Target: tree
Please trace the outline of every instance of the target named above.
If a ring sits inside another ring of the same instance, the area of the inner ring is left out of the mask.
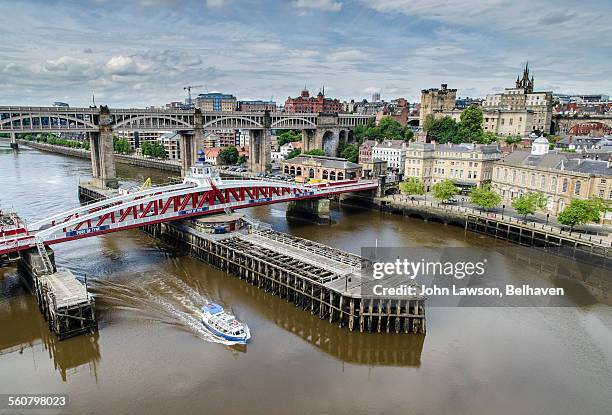
[[[290,151],[286,157],[286,159],[291,159],[300,155],[301,153],[301,149],[294,149]]]
[[[528,192],[527,194],[519,196],[512,201],[512,206],[519,214],[524,215],[525,220],[528,214],[534,214],[538,209],[542,209],[546,207],[547,201],[546,197],[542,193],[536,192]]]
[[[114,152],[117,153],[125,154],[129,153],[130,149],[130,145],[126,138],[119,138],[115,136],[113,136],[113,144]]]
[[[408,127],[407,127],[404,132],[404,141],[408,142],[414,140],[414,132]]]
[[[498,205],[502,200],[501,196],[491,189],[491,184],[485,184],[484,186],[478,187],[473,188],[470,192],[470,202],[486,210],[490,209]]]
[[[458,126],[455,120],[449,116],[445,116],[437,119],[430,115],[429,114],[425,122],[425,128],[427,132],[427,136],[431,139],[439,143],[444,144],[453,140],[457,133]]]
[[[499,137],[495,134],[492,132],[487,131],[482,134],[476,141],[481,144],[490,144],[498,141]]]
[[[349,144],[344,147],[344,148],[340,154],[341,157],[345,158],[354,163],[358,163],[359,153],[359,149],[358,145],[354,144]]]
[[[508,136],[503,140],[507,143],[506,144],[510,146],[511,145],[521,142],[522,140],[520,137],[516,136]]]
[[[600,199],[590,199],[586,200],[580,199],[573,199],[567,207],[558,215],[557,219],[560,224],[569,226],[573,229],[574,226],[591,222],[596,223],[600,222],[601,218],[601,212],[606,210],[606,204]]]
[[[219,157],[222,164],[234,164],[238,163],[238,157],[239,159],[237,148],[234,146],[229,146],[221,151],[219,154]]]
[[[423,183],[420,179],[413,177],[408,177],[407,179],[399,184],[400,189],[403,194],[412,195],[423,195],[425,192],[425,188]]]
[[[453,141],[458,143],[467,142],[479,142],[483,136],[483,130],[482,126],[484,119],[482,111],[477,106],[470,106],[461,113],[460,120],[457,131],[457,141]]]
[[[400,123],[390,117],[386,116],[381,118],[377,127],[379,131],[381,137],[386,140],[402,140],[404,137],[404,130]]]
[[[459,190],[452,181],[448,180],[443,180],[443,181],[436,183],[432,186],[433,196],[436,199],[443,201],[445,201],[452,198],[458,194]]]
[[[300,130],[286,130],[281,133],[278,137],[278,138],[277,142],[279,147],[285,144],[290,142],[301,141],[302,139],[302,134]]]
[[[326,156],[324,150],[320,149],[313,149],[302,153],[305,155]]]
[[[244,155],[240,155],[238,158],[238,159],[237,163],[243,165],[241,164],[245,164],[247,161],[247,157]]]

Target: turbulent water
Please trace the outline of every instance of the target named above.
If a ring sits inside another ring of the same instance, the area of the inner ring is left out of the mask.
[[[273,228],[358,253],[362,246],[472,247],[480,250],[499,245],[498,271],[501,278],[516,284],[545,282],[566,288],[575,307],[519,308],[427,308],[427,336],[352,333],[194,259],[180,256],[142,232],[135,230],[55,245],[57,265],[74,271],[95,295],[100,332],[59,342],[48,331],[34,300],[20,280],[15,267],[0,268],[0,393],[65,393],[69,395],[68,414],[243,413],[316,413],[541,414],[609,414],[612,406],[612,314],[608,289],[611,276],[541,252],[512,253],[492,238],[465,233],[462,229],[354,208],[333,210],[331,226],[286,220],[283,204],[249,210],[249,215],[272,224]],[[5,141],[0,141],[0,207],[13,208],[28,221],[77,205],[77,182],[92,174],[88,161],[23,148],[14,153]],[[247,347],[230,346],[213,337],[199,322],[198,309],[208,301],[218,302],[248,324],[254,337]],[[117,165],[121,181],[136,185],[150,176],[157,183],[166,182],[170,174]]]

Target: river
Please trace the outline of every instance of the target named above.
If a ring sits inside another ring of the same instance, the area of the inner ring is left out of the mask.
[[[320,320],[284,301],[191,258],[177,255],[137,229],[54,246],[57,265],[87,278],[89,290],[95,294],[100,324],[100,332],[59,342],[48,332],[35,300],[24,287],[14,267],[0,268],[0,393],[67,393],[70,399],[66,414],[199,414],[204,413],[227,414],[324,413],[337,414],[416,413],[439,414],[609,414],[612,403],[612,312],[607,291],[570,283],[576,307],[516,308],[427,308],[427,336],[352,333]],[[345,206],[332,212],[333,224],[322,225],[286,219],[283,204],[250,209],[249,215],[270,223],[276,229],[359,253],[360,247],[378,242],[379,246],[484,247],[497,243],[493,238],[467,233],[459,228]],[[30,221],[78,204],[77,183],[92,173],[88,160],[40,152],[23,146],[16,153],[0,140],[0,208],[13,209]],[[237,348],[215,343],[198,324],[193,312],[206,300],[221,302],[249,324],[254,337],[247,347]],[[120,181],[138,183],[150,176],[157,183],[166,182],[168,174],[117,164]],[[520,280],[528,270],[522,260],[508,254],[502,272],[510,279]],[[565,265],[560,258],[538,252],[538,261]]]

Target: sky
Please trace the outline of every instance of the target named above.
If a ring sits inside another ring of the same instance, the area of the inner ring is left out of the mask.
[[[108,0],[14,1],[0,0],[0,105],[50,105],[55,101],[64,101],[73,106],[89,106],[95,93],[96,103],[117,107],[142,107],[186,99],[185,85],[204,85],[193,89],[192,93],[219,91],[234,94],[239,99],[272,99],[282,104],[288,96],[296,96],[306,86],[314,95],[324,86],[326,96],[347,100],[370,99],[373,92],[378,91],[385,100],[402,97],[419,102],[421,90],[446,84],[458,90],[458,96],[483,97],[512,86],[528,60],[537,90],[551,90],[558,93],[612,93],[612,0],[473,0],[451,1],[429,0],[197,0]]]

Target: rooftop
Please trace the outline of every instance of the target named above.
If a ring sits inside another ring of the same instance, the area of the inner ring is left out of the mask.
[[[608,176],[612,177],[612,168],[607,161],[577,158],[571,158],[566,154],[556,151],[541,155],[532,155],[530,152],[522,150],[516,150],[500,161],[505,164],[516,166],[533,167],[544,169],[560,170],[599,176]]]
[[[330,168],[347,169],[360,168],[359,164],[351,162],[344,158],[331,157],[327,156],[301,155],[294,158],[283,161],[284,163],[299,164],[303,164],[309,161],[314,161],[319,162],[321,166]]]

